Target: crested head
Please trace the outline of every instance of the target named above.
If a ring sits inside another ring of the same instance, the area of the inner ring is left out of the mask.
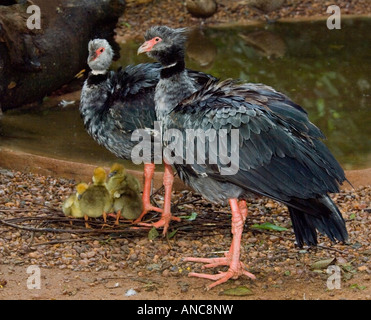
[[[79,183],[76,187],[76,191],[78,195],[80,195],[84,193],[88,188],[88,184],[84,183]]]
[[[111,65],[114,53],[110,45],[107,40],[103,39],[94,39],[89,42],[88,47],[89,52],[88,61],[89,66],[92,70],[92,72],[97,74],[106,72],[106,71]]]
[[[158,61],[165,66],[171,65],[179,61],[184,61],[184,50],[187,37],[188,28],[178,28],[174,29],[166,26],[154,26],[147,30],[144,37],[146,41],[142,45],[138,50],[138,54],[141,53],[146,52],[148,56]]]
[[[112,177],[118,175],[124,175],[126,174],[126,170],[124,166],[123,165],[118,163],[114,163],[110,168],[109,177]]]
[[[106,171],[101,167],[96,167],[94,171],[92,180],[93,180],[94,185],[101,185],[105,184],[106,180]]]

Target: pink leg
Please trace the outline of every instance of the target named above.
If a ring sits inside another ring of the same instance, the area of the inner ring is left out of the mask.
[[[165,169],[164,173],[163,182],[165,190],[164,201],[164,206],[162,214],[160,220],[155,223],[148,225],[150,224],[141,223],[141,225],[150,226],[157,228],[163,227],[163,235],[165,235],[168,229],[170,221],[173,220],[177,221],[181,221],[181,219],[177,217],[172,216],[171,213],[171,201],[172,187],[174,179],[173,171],[171,165],[169,165],[165,163]]]
[[[241,275],[246,275],[252,279],[256,279],[254,275],[246,271],[246,267],[240,260],[240,245],[244,222],[247,216],[247,207],[245,201],[240,201],[239,204],[237,199],[230,199],[229,201],[232,212],[232,231],[233,237],[231,246],[229,251],[224,258],[213,258],[209,259],[205,258],[185,258],[184,261],[191,262],[198,262],[207,263],[202,267],[205,268],[229,265],[229,268],[227,272],[221,272],[216,275],[212,275],[200,273],[189,273],[189,276],[191,276],[215,280],[215,282],[207,287],[209,289],[220,284],[225,282],[230,279],[236,279]]]
[[[144,167],[144,183],[143,192],[142,196],[143,210],[141,214],[134,222],[135,223],[139,223],[142,219],[149,211],[153,211],[162,212],[162,209],[152,206],[150,201],[151,189],[151,184],[154,173],[155,168],[155,164],[151,163],[149,164],[145,164]]]

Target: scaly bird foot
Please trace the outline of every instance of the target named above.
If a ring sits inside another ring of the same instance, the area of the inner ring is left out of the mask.
[[[215,282],[207,286],[207,289],[210,289],[229,280],[230,279],[237,279],[239,276],[244,275],[252,279],[256,279],[256,277],[251,273],[245,270],[245,265],[241,262],[239,267],[235,269],[229,268],[228,271],[224,272],[220,272],[219,274],[213,275],[206,274],[200,273],[189,273],[188,276],[190,276],[214,280]]]
[[[140,223],[142,219],[148,212],[153,211],[154,211],[162,213],[163,211],[162,209],[151,205],[147,205],[149,206],[145,206],[141,214],[140,215],[133,223],[136,224]]]
[[[175,221],[180,222],[181,220],[181,218],[172,216],[173,215],[168,216],[164,215],[156,222],[154,223],[139,223],[139,225],[143,226],[159,228],[163,227],[163,234],[164,236],[167,232],[170,222],[171,221]]]

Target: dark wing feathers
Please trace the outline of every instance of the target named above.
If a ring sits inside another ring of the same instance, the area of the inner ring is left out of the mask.
[[[344,172],[323,143],[317,139],[323,136],[319,129],[310,122],[305,111],[299,106],[293,103],[285,96],[264,85],[240,85],[229,80],[218,83],[211,81],[201,90],[197,92],[179,104],[170,115],[173,128],[213,129],[217,130],[222,129],[239,129],[240,138],[239,171],[236,175],[228,176],[220,176],[221,163],[218,157],[218,167],[205,164],[204,172],[215,179],[221,181],[230,182],[250,191],[273,198],[288,204],[293,199],[297,198],[304,199],[315,198],[331,192],[338,192],[340,183],[345,179]],[[296,203],[301,208],[307,210],[304,204]],[[218,154],[218,150],[208,150],[214,154]],[[253,96],[259,96],[258,100],[254,101]],[[206,152],[210,144],[206,144]],[[211,155],[207,153],[206,158]]]
[[[107,108],[111,114],[116,124],[119,129],[129,133],[139,128],[153,128],[153,124],[156,119],[154,97],[155,88],[160,77],[160,71],[162,67],[160,63],[144,63],[137,65],[130,65],[124,68],[120,68],[116,73],[112,72],[110,81],[112,86],[112,92],[106,103]],[[195,81],[196,87],[202,86],[210,80],[217,80],[213,76],[200,72],[188,70],[188,74]]]

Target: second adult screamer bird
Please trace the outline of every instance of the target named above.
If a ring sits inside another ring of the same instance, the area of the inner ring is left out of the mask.
[[[300,247],[305,243],[312,245],[317,244],[317,230],[326,235],[332,240],[346,241],[348,236],[344,220],[339,210],[327,193],[339,192],[339,186],[345,179],[344,171],[321,140],[323,134],[314,124],[310,122],[305,111],[283,94],[266,85],[249,83],[241,84],[231,80],[218,81],[213,79],[199,89],[194,86],[185,70],[184,53],[186,29],[174,29],[164,26],[155,26],[146,31],[144,43],[138,48],[138,53],[145,52],[162,64],[161,78],[156,87],[155,97],[157,118],[163,125],[164,132],[171,128],[184,132],[188,130],[212,131],[217,133],[205,141],[205,159],[203,164],[191,163],[175,163],[174,165],[181,179],[206,198],[214,202],[222,202],[229,201],[232,213],[232,244],[227,255],[222,258],[188,258],[184,260],[206,263],[205,267],[215,267],[221,265],[229,265],[229,270],[215,275],[190,273],[193,276],[216,280],[209,288],[241,275],[256,278],[245,267],[240,260],[240,244],[243,227],[247,214],[246,200],[253,194],[270,197],[287,205],[292,221],[297,242]],[[228,141],[232,141],[232,133],[238,131],[238,145],[230,143],[225,148],[225,154],[219,153],[221,147],[218,135],[222,132],[227,132]],[[239,159],[237,172],[230,174],[222,174],[223,170],[230,165],[224,159],[231,155]]]

